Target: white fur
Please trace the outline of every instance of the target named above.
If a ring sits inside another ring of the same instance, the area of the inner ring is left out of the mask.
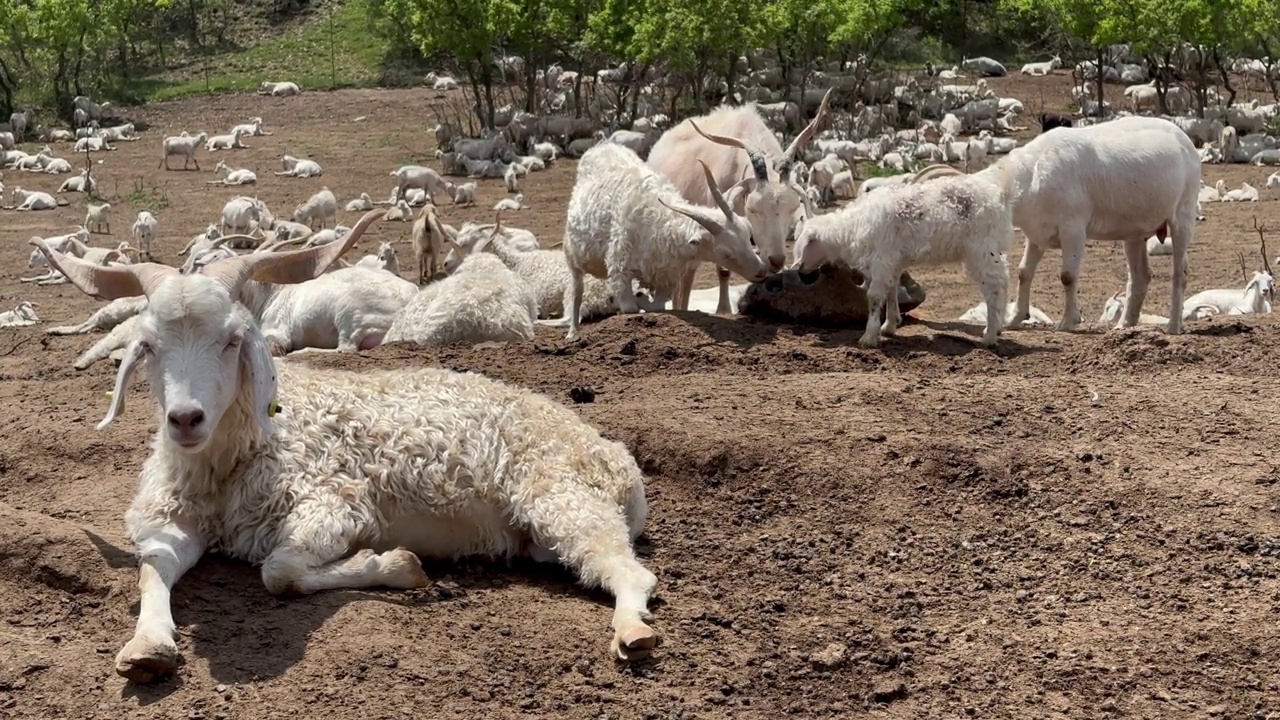
[[[794,268],[803,273],[815,272],[825,262],[841,262],[863,273],[867,279],[868,322],[859,343],[863,347],[877,347],[881,334],[892,335],[901,321],[896,292],[901,273],[914,266],[962,262],[989,308],[982,345],[995,345],[1003,325],[1000,309],[1004,308],[1008,278],[1006,261],[1013,240],[1012,213],[995,178],[960,175],[888,187],[855,200],[840,211],[808,219],[797,233]]]
[[[604,142],[588,151],[579,162],[575,185],[570,198],[563,247],[572,276],[573,293],[568,339],[576,338],[584,289],[584,275],[588,273],[607,280],[610,292],[624,314],[640,311],[631,290],[633,279],[654,293],[654,300],[660,304],[673,297],[678,308],[687,307],[687,295],[679,296],[686,275],[701,262],[713,262],[750,280],[762,280],[768,271],[751,244],[751,223],[731,210],[704,164],[704,178],[720,208],[715,209],[686,202],[673,182],[644,164],[634,153],[618,145]]]
[[[1058,128],[1038,136],[978,174],[1007,174],[1014,221],[1027,237],[1019,272],[1018,297],[1019,316],[1009,327],[1016,327],[1030,307],[1031,283],[1037,266],[1047,248],[1061,248],[1064,312],[1057,328],[1072,331],[1079,322],[1078,283],[1086,239],[1124,242],[1129,272],[1126,309],[1119,326],[1136,325],[1151,277],[1145,240],[1164,225],[1173,244],[1172,291],[1169,334],[1180,333],[1187,254],[1195,224],[1202,167],[1191,139],[1175,125],[1159,118],[1125,117],[1084,128]]]
[[[314,222],[318,221],[321,228],[325,227],[327,220],[336,226],[337,220],[337,200],[333,193],[325,186],[319,191],[315,193],[305,202],[296,207],[293,216],[295,222],[305,223],[310,227],[314,227]]]
[[[189,162],[194,162],[197,172],[199,168],[198,162],[195,157],[196,150],[206,138],[204,131],[194,136],[186,135],[166,137],[163,141],[162,165],[166,170],[170,169],[168,162],[170,157],[180,155],[184,157],[184,165],[182,169],[186,170]]]
[[[480,252],[469,255],[449,277],[424,287],[400,313],[387,331],[385,342],[406,341],[424,345],[434,345],[451,343],[516,342],[533,339],[538,307],[533,291],[521,277],[510,270],[493,254]]]
[[[282,158],[282,166],[285,170],[281,172],[274,172],[278,176],[290,176],[302,178],[318,177],[322,175],[323,171],[320,165],[313,160],[296,158],[290,155],[286,154]]]

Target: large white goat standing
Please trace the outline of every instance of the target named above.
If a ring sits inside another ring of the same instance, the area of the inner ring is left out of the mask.
[[[717,186],[737,214],[745,215],[751,225],[754,241],[761,256],[775,272],[786,264],[786,241],[800,216],[808,211],[804,190],[791,181],[791,167],[798,153],[827,122],[832,90],[827,90],[815,117],[785,150],[765,123],[754,103],[739,107],[722,106],[704,116],[689,119],[664,133],[650,151],[646,164],[672,181],[687,201],[704,206],[714,206],[710,192],[693,160],[701,160],[710,167]],[[730,272],[717,266],[720,293],[716,313],[731,313],[728,286]],[[680,290],[673,299],[673,309],[687,309],[696,266],[686,274]]]

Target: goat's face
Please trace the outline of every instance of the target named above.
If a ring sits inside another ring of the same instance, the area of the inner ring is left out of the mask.
[[[1263,272],[1255,272],[1245,290],[1255,289],[1267,302],[1274,302],[1274,288],[1275,280],[1269,273]]]
[[[139,318],[138,334],[121,365],[116,390],[122,393],[137,360],[145,360],[150,373],[150,386],[159,406],[164,439],[183,452],[197,453],[204,449],[239,393],[242,377],[274,376],[265,342],[244,307],[234,302],[225,285],[202,274],[169,277],[152,293],[146,313]],[[270,396],[259,401],[271,402]]]
[[[810,284],[816,280],[818,271],[821,266],[832,259],[828,245],[821,237],[816,223],[810,221],[801,225],[797,230],[794,249],[795,258],[791,266],[798,274],[803,282]]]
[[[750,177],[731,190],[726,196],[737,210],[739,206],[750,224],[759,253],[772,271],[781,270],[786,262],[785,242],[790,234],[794,218],[802,203],[800,191],[791,183],[789,178],[784,177],[776,182],[762,182]]]

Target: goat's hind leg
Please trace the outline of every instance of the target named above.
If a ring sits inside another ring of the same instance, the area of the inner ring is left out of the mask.
[[[1117,329],[1137,326],[1149,286],[1151,274],[1145,238],[1127,240],[1124,244],[1128,273],[1125,303],[1121,319],[1116,325]]]
[[[996,344],[999,336],[1005,325],[1005,316],[1007,312],[1008,274],[1007,257],[988,251],[971,256],[965,263],[968,274],[978,287],[987,306],[987,319],[984,334],[980,344],[989,347]]]
[[[649,617],[648,602],[657,582],[656,577],[637,560],[632,545],[632,530],[616,505],[601,497],[566,471],[559,472],[560,478],[549,478],[548,486],[563,489],[532,498],[521,513],[527,521],[538,549],[532,553],[537,561],[547,562],[552,554],[562,563],[576,571],[585,586],[603,588],[615,597],[611,649],[617,659],[630,661],[643,658],[656,646],[658,635],[644,621]]]
[[[1169,224],[1169,231],[1173,253],[1172,269],[1173,273],[1171,284],[1172,291],[1170,315],[1166,331],[1169,334],[1180,334],[1183,320],[1185,285],[1187,274],[1189,247],[1192,237],[1195,222],[1194,217],[1182,217]]]
[[[265,560],[262,567],[262,579],[268,591],[276,595],[292,593],[307,594],[329,589],[383,587],[404,589],[426,587],[429,581],[414,553],[402,547],[380,553],[365,548],[349,556],[358,535],[356,524],[347,507],[334,507],[313,501],[298,504],[286,522],[287,531],[278,545]]]

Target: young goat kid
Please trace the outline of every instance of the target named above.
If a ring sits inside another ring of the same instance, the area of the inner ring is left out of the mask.
[[[813,274],[824,262],[843,262],[867,277],[868,321],[858,345],[876,348],[882,334],[893,335],[900,321],[897,287],[901,274],[911,266],[961,262],[979,288],[987,307],[987,321],[982,345],[995,345],[1003,324],[1001,309],[1005,309],[1008,278],[1006,258],[1013,241],[1012,213],[1000,186],[986,179],[973,176],[947,176],[923,182],[887,187],[858,199],[839,211],[805,220],[797,234],[793,267],[803,274]],[[886,301],[889,307],[882,327],[881,319]]]
[[[474,374],[432,368],[358,373],[274,361],[241,295],[252,283],[299,283],[321,276],[384,212],[367,213],[344,241],[302,251],[252,254],[218,260],[187,276],[168,266],[95,267],[63,255],[34,240],[54,266],[86,294],[107,299],[145,295],[149,301],[120,365],[110,408],[99,428],[119,417],[133,371],[146,364],[160,422],[124,523],[139,555],[140,608],[135,634],[116,656],[116,672],[135,682],[153,682],[178,667],[171,588],[210,549],[259,565],[265,587],[274,595],[360,587],[418,588],[429,584],[417,557],[454,558],[468,555],[527,556],[572,567],[585,584],[602,586],[615,596],[612,647],[618,658],[639,658],[655,646],[657,635],[643,620],[657,578],[637,561],[632,544],[647,516],[643,474],[625,445],[604,438],[577,414],[541,395]]]

